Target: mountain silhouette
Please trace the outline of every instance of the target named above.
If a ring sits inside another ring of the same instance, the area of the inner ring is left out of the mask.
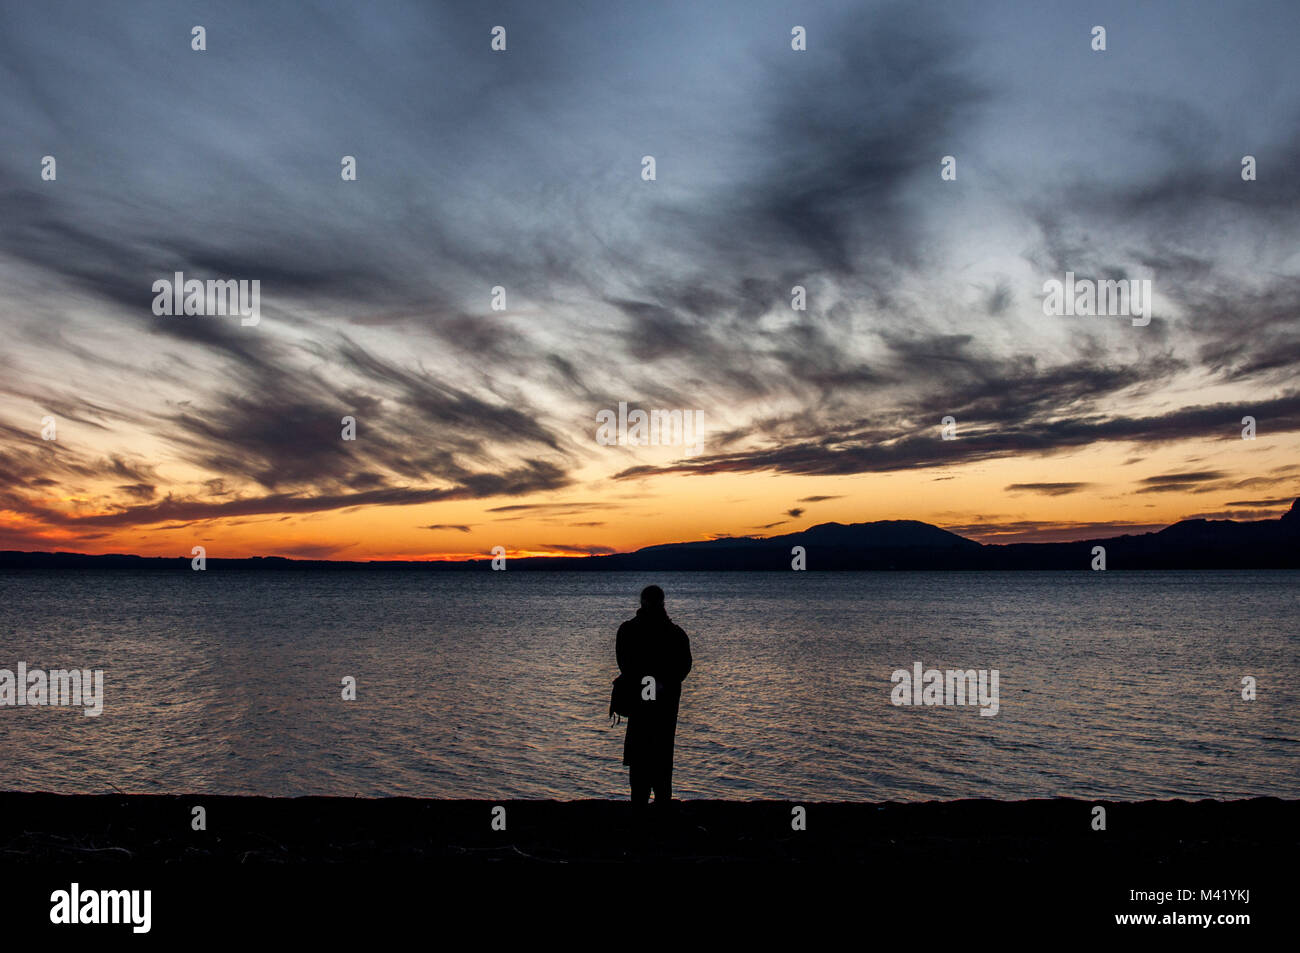
[[[1057,543],[982,544],[922,521],[890,520],[850,524],[822,523],[802,531],[770,537],[732,537],[654,545],[633,552],[583,557],[533,557],[509,559],[508,569],[543,569],[667,571],[694,570],[790,570],[794,547],[803,547],[808,570],[1030,570],[1091,569],[1096,546],[1105,548],[1107,569],[1300,569],[1300,502],[1298,498],[1279,519],[1248,521],[1188,519],[1154,532]],[[189,556],[176,558],[0,551],[0,569],[123,569],[189,571]],[[208,558],[209,568],[260,569],[409,569],[425,571],[479,571],[490,568],[489,558],[450,562],[294,560],[281,557],[256,557],[248,559]]]
[[[1105,548],[1108,569],[1195,569],[1300,568],[1300,503],[1298,499],[1281,519],[1244,522],[1200,519],[1184,520],[1156,532],[1055,543],[982,544],[934,526],[918,521],[882,521],[852,524],[826,523],[802,531],[768,538],[728,538],[653,546],[630,553],[593,557],[582,561],[596,568],[656,571],[699,569],[790,569],[793,546],[805,547],[808,569],[845,570],[982,570],[1091,569],[1094,546]]]

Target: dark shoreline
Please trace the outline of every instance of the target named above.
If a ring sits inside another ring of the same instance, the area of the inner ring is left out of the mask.
[[[7,865],[69,863],[172,865],[419,862],[612,863],[649,860],[676,863],[878,863],[883,855],[906,867],[968,862],[973,856],[1012,870],[1063,863],[1120,871],[1127,865],[1202,866],[1232,871],[1258,857],[1296,846],[1300,802],[1268,798],[1228,801],[965,800],[942,802],[837,803],[705,800],[677,802],[668,816],[637,819],[627,801],[366,799],[322,797],[274,798],[198,795],[76,795],[0,792],[0,856]],[[192,808],[198,804],[207,810],[207,831],[191,830]],[[799,803],[807,810],[807,830],[791,829],[792,808]],[[1105,806],[1107,830],[1092,830],[1093,807]],[[505,807],[506,830],[492,830],[493,807]]]
[[[1300,800],[1098,802],[1075,800],[807,803],[807,830],[791,830],[791,801],[686,801],[669,817],[635,821],[628,801],[504,801],[507,829],[493,831],[491,801],[0,793],[0,909],[8,934],[58,944],[79,934],[94,942],[117,933],[139,942],[129,926],[55,925],[50,918],[60,891],[139,891],[152,897],[150,936],[170,945],[195,938],[325,940],[334,948],[346,936],[373,944],[376,926],[400,926],[440,937],[452,930],[490,942],[554,940],[587,946],[632,932],[671,935],[688,948],[760,943],[762,949],[818,949],[832,939],[831,927],[860,936],[907,936],[935,946],[989,939],[1133,932],[1221,945],[1257,926],[1285,927],[1292,903],[1278,866],[1296,851]],[[191,808],[206,807],[208,831],[190,830]],[[1092,830],[1092,810],[1099,803],[1107,809],[1107,831]],[[1150,915],[1144,927],[1121,920],[1122,915]]]

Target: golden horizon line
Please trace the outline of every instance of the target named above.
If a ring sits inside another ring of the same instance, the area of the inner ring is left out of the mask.
[[[629,555],[648,548],[732,539],[766,540],[801,534],[817,527],[829,525],[856,526],[895,522],[911,522],[933,527],[982,545],[999,545],[997,538],[1054,535],[1053,526],[1070,535],[1064,538],[1041,539],[1042,544],[1080,542],[1104,537],[1089,534],[1089,529],[1119,531],[1129,528],[1149,532],[1197,517],[1185,517],[1169,522],[1141,523],[1128,521],[1083,523],[1041,522],[1037,527],[987,534],[972,532],[971,524],[961,524],[964,533],[937,524],[915,519],[886,519],[847,523],[832,520],[814,524],[799,530],[767,535],[720,534],[701,538],[650,543],[631,549],[606,552],[573,552],[577,547],[563,549],[542,547],[504,548],[504,555],[511,559],[543,558],[580,560],[604,556]],[[237,555],[219,555],[207,554],[207,558],[236,560],[273,559],[293,561],[338,563],[395,562],[424,563],[490,561],[493,553],[431,552],[419,555],[401,554],[364,555],[351,558],[307,555],[300,553],[262,552]],[[91,552],[60,549],[36,550],[5,549],[0,551],[30,555],[59,555],[101,557],[115,556],[144,559],[191,559],[191,553],[172,556],[117,551]],[[1260,520],[1223,520],[1223,522],[1254,522],[1279,519],[1285,512],[1274,516],[1262,516]],[[1299,498],[1291,506],[1300,506]],[[990,528],[1003,524],[989,523]],[[318,548],[307,544],[304,549]]]

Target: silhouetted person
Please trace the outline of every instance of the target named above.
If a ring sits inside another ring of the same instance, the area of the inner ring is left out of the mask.
[[[682,682],[692,668],[692,658],[687,634],[669,619],[664,607],[664,591],[652,584],[642,591],[636,617],[621,624],[616,637],[616,656],[620,671],[635,682],[640,697],[643,677],[650,676],[656,681],[654,701],[640,701],[627,722],[623,762],[629,769],[632,802],[640,807],[646,805],[653,789],[656,809],[667,808],[671,802],[673,753]]]

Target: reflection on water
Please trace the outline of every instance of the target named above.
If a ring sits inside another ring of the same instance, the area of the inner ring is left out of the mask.
[[[97,719],[73,709],[0,707],[5,769],[0,788],[15,790],[381,795],[482,798],[625,797],[621,728],[609,729],[606,718],[615,628],[633,612],[640,587],[655,581],[667,590],[669,613],[691,636],[696,666],[684,689],[674,792],[681,798],[900,800],[970,797],[1298,797],[1297,573],[657,573],[208,572],[183,574],[0,574],[0,666],[104,668],[106,709]],[[980,717],[978,707],[896,707],[890,703],[891,672],[917,662],[927,667],[1000,670],[1000,707],[996,717]],[[1243,675],[1258,678],[1259,700],[1241,700]],[[341,678],[357,678],[357,701],[341,701]]]

